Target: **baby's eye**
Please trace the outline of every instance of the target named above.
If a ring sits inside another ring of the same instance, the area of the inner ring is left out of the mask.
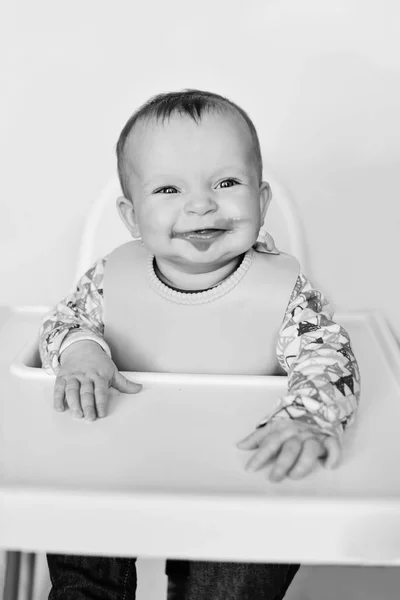
[[[237,185],[240,183],[236,180],[231,178],[227,178],[229,179],[226,179],[221,182],[220,182],[219,186],[223,189],[227,188],[232,187],[235,185]]]
[[[178,189],[173,186],[165,186],[167,187],[160,188],[153,193],[159,194],[159,193],[163,194],[167,194],[176,193]]]

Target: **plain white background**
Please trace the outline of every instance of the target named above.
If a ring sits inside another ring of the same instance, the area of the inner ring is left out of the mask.
[[[340,309],[381,309],[400,339],[399,283],[398,276],[400,209],[400,43],[399,39],[400,6],[395,0],[216,0],[188,1],[70,0],[67,4],[50,0],[11,0],[2,3],[0,14],[0,267],[1,275],[0,304],[53,304],[69,290],[74,272],[83,220],[89,206],[115,171],[114,147],[120,130],[135,108],[152,94],[194,86],[227,95],[246,109],[258,128],[266,164],[290,190],[297,201],[305,227],[311,266],[309,273]],[[327,593],[317,600],[333,597]]]
[[[2,279],[0,304],[46,304],[56,302],[71,286],[83,218],[91,202],[115,171],[114,146],[120,130],[137,105],[156,92],[189,87],[206,88],[229,96],[249,112],[259,131],[266,163],[294,194],[303,217],[311,260],[310,274],[340,309],[379,308],[386,314],[400,337],[399,285],[396,270],[399,252],[400,92],[400,45],[398,33],[400,9],[396,0],[302,0],[215,0],[162,2],[75,0],[64,3],[47,0],[11,0],[2,3],[1,60],[0,213],[0,248]]]

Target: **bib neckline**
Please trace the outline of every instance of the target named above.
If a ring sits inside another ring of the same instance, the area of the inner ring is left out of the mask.
[[[219,284],[207,290],[189,293],[172,289],[159,279],[155,271],[154,264],[155,256],[150,254],[148,258],[148,268],[147,268],[150,284],[156,293],[167,300],[180,304],[191,305],[202,304],[215,301],[226,295],[238,285],[248,271],[253,261],[254,252],[251,247],[245,254],[241,263],[234,272]]]

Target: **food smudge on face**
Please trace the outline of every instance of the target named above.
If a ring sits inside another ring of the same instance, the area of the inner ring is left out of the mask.
[[[183,232],[175,235],[175,237],[186,240],[196,247],[200,252],[206,252],[213,242],[224,235],[232,232],[236,223],[242,220],[236,217],[229,217],[227,218],[220,218],[215,220],[210,227],[206,228]]]

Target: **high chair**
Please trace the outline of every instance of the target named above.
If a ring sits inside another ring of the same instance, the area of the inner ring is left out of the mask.
[[[110,417],[91,426],[52,411],[52,391],[55,379],[41,372],[36,345],[37,330],[46,307],[15,309],[0,335],[3,417],[6,434],[1,439],[0,456],[5,457],[4,476],[0,486],[0,546],[9,551],[9,563],[4,600],[16,600],[21,552],[25,567],[25,599],[32,598],[34,553],[57,552],[179,559],[238,560],[256,562],[299,562],[317,564],[400,564],[400,477],[387,478],[384,473],[397,473],[398,438],[397,427],[400,417],[400,351],[385,321],[378,313],[359,312],[338,314],[335,319],[349,330],[364,380],[359,424],[346,434],[343,464],[335,473],[321,470],[301,481],[271,485],[262,473],[250,476],[243,469],[247,456],[233,445],[264,416],[287,387],[287,377],[200,376],[144,373],[126,374],[145,385],[145,392],[127,399],[111,397]],[[121,188],[114,178],[95,202],[85,223],[74,284],[95,260],[130,238],[114,207]],[[296,206],[287,190],[270,176],[273,200],[266,218],[266,229],[274,236],[277,247],[298,257],[304,273],[309,274],[303,231]],[[163,448],[162,452],[145,441],[149,423]],[[112,465],[107,450],[110,443],[117,461]],[[179,455],[176,438],[188,451]],[[209,446],[202,448],[205,432]],[[261,524],[265,524],[266,531],[260,536]],[[92,460],[91,448],[99,461]],[[168,469],[174,459],[175,469]]]

